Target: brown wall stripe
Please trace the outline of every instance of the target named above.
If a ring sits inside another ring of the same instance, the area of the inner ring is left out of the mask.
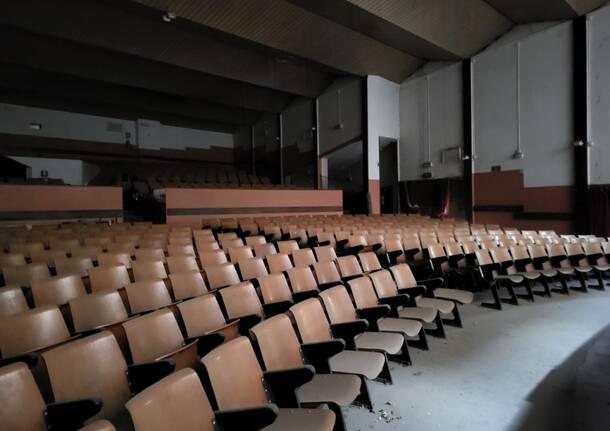
[[[167,208],[167,215],[170,216],[210,215],[221,214],[249,214],[282,213],[306,213],[343,212],[343,208],[340,206],[320,206],[316,207],[236,207],[214,208]]]
[[[57,211],[6,211],[0,212],[0,221],[25,221],[54,220],[77,219],[117,218],[123,217],[123,209],[116,209],[114,210],[79,210]]]

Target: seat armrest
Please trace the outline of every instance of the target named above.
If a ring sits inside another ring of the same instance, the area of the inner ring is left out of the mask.
[[[383,304],[378,306],[359,309],[357,311],[358,316],[362,319],[364,319],[368,322],[368,326],[374,331],[379,331],[378,327],[377,322],[380,318],[389,316],[391,311],[390,305]]]
[[[278,407],[273,404],[268,404],[263,406],[241,409],[215,411],[214,414],[216,422],[220,430],[225,431],[257,431],[262,429],[273,423],[276,419],[279,413]]]
[[[379,298],[378,303],[388,305],[391,309],[391,315],[396,318],[398,315],[399,308],[403,307],[412,306],[413,300],[410,295],[404,294],[399,294],[399,295],[388,297]]]
[[[441,277],[436,277],[432,278],[419,280],[417,280],[418,285],[420,285],[425,286],[428,290],[432,290],[439,287],[442,287],[445,283],[444,279]]]
[[[326,342],[308,343],[300,345],[307,363],[311,364],[315,369],[317,373],[330,373],[330,368],[328,362],[329,358],[339,353],[345,349],[345,341],[338,339],[334,339]]]
[[[293,305],[292,301],[281,301],[267,304],[263,304],[263,309],[266,317],[272,317],[279,314],[284,313]]]
[[[332,332],[335,338],[343,339],[346,343],[347,349],[354,350],[355,348],[355,337],[365,332],[368,327],[368,322],[363,319],[356,320],[342,323],[332,324],[331,327]]]
[[[416,297],[424,295],[428,292],[428,288],[425,286],[421,285],[417,285],[412,287],[406,288],[398,289],[398,292],[401,294],[407,295],[413,299],[413,301]]]
[[[314,367],[310,365],[306,365],[302,367],[273,371],[268,371],[264,373],[264,378],[272,393],[277,406],[281,408],[299,408],[299,403],[296,394],[296,389],[311,380],[315,373]]]
[[[226,340],[223,334],[218,332],[214,332],[198,337],[192,337],[185,340],[185,344],[188,345],[196,340],[197,344],[197,351],[199,356],[202,357],[206,355],[215,348],[222,344]]]
[[[134,395],[137,394],[146,388],[172,373],[175,369],[175,362],[170,359],[166,359],[148,363],[131,365],[130,364],[127,371],[129,383],[131,391]]]
[[[47,428],[52,430],[75,431],[83,427],[85,421],[101,411],[102,405],[102,401],[98,399],[83,399],[68,402],[48,404],[44,414],[47,426]]]
[[[0,359],[0,368],[14,363],[23,362],[31,369],[38,363],[39,355],[33,353],[29,353],[25,354],[8,358]]]

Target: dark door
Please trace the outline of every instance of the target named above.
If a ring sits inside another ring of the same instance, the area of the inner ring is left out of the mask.
[[[396,140],[381,137],[380,140],[380,151],[379,164],[380,178],[381,200],[381,212],[388,214],[395,214],[400,212],[399,201],[398,166],[398,146]]]

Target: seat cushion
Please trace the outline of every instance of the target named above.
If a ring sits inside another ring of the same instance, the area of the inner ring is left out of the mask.
[[[514,284],[518,284],[523,283],[524,279],[524,277],[520,275],[505,275],[507,276],[501,275],[503,276],[497,276],[495,279],[499,281],[508,281]]]
[[[318,402],[333,402],[341,406],[349,406],[357,397],[360,394],[361,380],[358,376],[345,374],[315,374],[312,380],[299,387],[296,392],[299,402],[303,403]]]
[[[469,304],[473,302],[473,293],[468,291],[455,289],[442,288],[438,288],[434,290],[434,294],[437,298],[450,300],[458,302],[462,304]]]
[[[114,428],[113,424],[106,420],[97,420],[93,422],[80,429],[79,431],[115,431],[115,426]]]
[[[575,269],[575,270],[582,273],[587,273],[592,271],[592,267],[588,266],[578,266],[573,268]]]
[[[540,272],[534,271],[530,272],[519,272],[518,275],[520,275],[529,280],[535,280],[540,278],[541,276]]]
[[[388,332],[365,332],[356,337],[355,342],[357,349],[374,350],[384,351],[389,354],[393,355],[399,353],[404,342],[404,337],[400,334]]]
[[[558,272],[564,275],[570,275],[574,274],[575,270],[574,268],[557,268]]]
[[[321,408],[317,409],[279,409],[279,413],[277,418],[274,423],[262,429],[269,431],[284,431],[288,430],[295,431],[332,431],[335,424],[335,415],[331,410]]]
[[[430,323],[434,321],[438,314],[438,310],[433,307],[406,307],[399,310],[399,317],[407,319],[413,319],[422,321],[428,323]],[[450,303],[453,307],[453,303]]]
[[[541,273],[543,276],[551,278],[557,276],[558,273],[557,270],[551,269],[547,269],[549,270],[542,270]]]
[[[594,267],[597,271],[601,272],[605,272],[610,270],[610,265],[595,265]]]
[[[382,371],[385,364],[385,356],[379,352],[351,351],[345,350],[329,358],[329,364],[332,372],[362,375],[370,379],[376,379]]]
[[[455,305],[454,301],[434,298],[420,297],[416,299],[417,307],[426,307],[433,308],[444,314],[449,314],[453,312]]]
[[[401,318],[383,318],[378,321],[378,325],[380,330],[385,331],[400,332],[410,337],[416,337],[420,332],[422,328],[422,323],[416,320],[405,319]]]

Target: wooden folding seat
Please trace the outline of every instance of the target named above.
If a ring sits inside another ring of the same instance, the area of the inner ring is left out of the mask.
[[[49,242],[49,248],[52,250],[60,250],[64,252],[64,254],[68,254],[72,253],[72,250],[76,249],[81,247],[80,241],[77,239],[62,239],[59,238],[55,239],[51,239]]]
[[[361,292],[368,293],[369,283],[374,287],[374,291],[377,295],[379,304],[388,304],[391,310],[390,315],[391,317],[417,320],[429,326],[425,329],[433,335],[444,337],[445,334],[441,314],[445,315],[454,314],[454,321],[459,321],[459,313],[455,304],[451,301],[427,297],[425,295],[426,289],[423,285],[399,290],[389,270],[383,270],[370,274],[370,282],[365,278],[354,279],[350,286],[359,287]],[[364,301],[360,304],[356,301],[357,306],[361,309],[364,305]],[[432,323],[436,324],[434,328],[429,328]],[[369,300],[365,295],[364,300]]]
[[[65,341],[71,337],[61,312],[57,306],[44,306],[32,309],[4,318],[0,327],[0,351],[3,358],[8,358],[40,350]]]
[[[239,328],[242,335],[247,335],[250,328],[264,318],[264,310],[254,286],[249,282],[245,282],[233,286],[222,289],[219,292],[228,317],[230,321],[238,319],[240,320]]]
[[[172,302],[169,292],[163,280],[151,280],[149,279],[129,284],[125,288],[130,307],[131,313],[136,314],[156,310],[163,307],[169,306]]]
[[[268,274],[263,258],[257,257],[254,258],[239,260],[238,265],[241,276],[241,281],[249,281]]]
[[[136,259],[138,254],[138,250],[147,249],[156,249],[167,250],[167,240],[163,238],[159,238],[155,239],[151,238],[142,238],[139,242],[139,249],[136,250]]]
[[[98,247],[102,248],[103,251],[106,251],[107,247],[112,241],[113,240],[109,237],[105,237],[101,236],[103,237],[92,237],[86,238],[84,239],[84,243],[86,247]]]
[[[494,262],[499,265],[499,272],[501,275],[510,276],[509,280],[513,285],[515,287],[521,286],[525,287],[527,294],[525,295],[517,295],[517,297],[522,297],[534,302],[534,297],[533,282],[542,278],[539,272],[519,272],[515,263],[507,248],[499,247],[493,249],[489,250]]]
[[[127,269],[124,265],[116,265],[114,266],[110,266],[96,267],[89,269],[88,273],[89,277],[90,287],[93,292],[103,290],[117,290],[123,288],[132,282],[131,281]]]
[[[299,250],[299,244],[294,240],[287,240],[285,241],[278,241],[277,244],[279,252],[279,253],[286,254],[290,254],[295,250]]]
[[[603,248],[602,247],[602,243],[598,242],[589,242],[581,244],[588,263],[593,269],[595,275],[598,281],[598,288],[605,289],[605,283],[604,279],[610,270],[610,266],[609,261]]]
[[[309,247],[304,249],[294,250],[292,253],[292,258],[294,262],[294,267],[307,267],[316,263],[316,259],[313,252]]]
[[[51,249],[47,250],[40,251],[32,252],[30,258],[32,263],[43,263],[50,267],[54,267],[54,260],[59,259],[66,258],[66,252],[60,249]]]
[[[103,253],[105,251],[102,247],[98,246],[88,246],[82,247],[72,249],[71,257],[76,258],[89,258],[94,262],[98,255]]]
[[[242,239],[238,238],[234,238],[236,239],[226,239],[221,242],[221,245],[222,249],[226,251],[231,249],[232,248],[242,247],[245,245]]]
[[[227,323],[221,309],[216,296],[209,294],[203,294],[203,295],[178,303],[177,307],[180,313],[186,332],[187,337],[191,338],[203,336],[212,333],[219,333],[223,335],[224,341],[228,341],[239,336],[239,320],[235,320],[230,323]]]
[[[297,399],[303,403],[333,402],[340,406],[348,406],[354,403],[370,404],[367,393],[365,380],[360,376],[345,374],[331,374],[328,360],[328,356],[314,350],[314,345],[305,344],[301,346],[289,317],[285,313],[265,320],[252,328],[251,332],[259,349],[264,367],[268,371],[279,371],[300,370],[307,366],[305,358],[315,367],[316,371],[311,380],[298,388],[294,393]]]
[[[202,268],[207,268],[205,267],[226,263],[228,262],[227,257],[223,250],[219,250],[199,251],[199,257]]]
[[[425,337],[422,324],[418,321],[400,320],[403,330],[397,330],[395,325],[389,330],[387,322],[384,318],[388,316],[390,311],[389,307],[376,306],[376,313],[371,313],[370,307],[367,313],[361,314],[357,312],[352,303],[347,289],[343,286],[337,286],[319,293],[329,318],[331,331],[336,338],[340,338],[344,340],[348,349],[353,350],[368,350],[385,352],[391,359],[410,365],[411,361],[405,336],[420,336]]]
[[[257,245],[266,244],[267,241],[263,235],[257,235],[253,236],[247,236],[245,237],[245,241],[247,246],[253,248]]]
[[[418,237],[403,237],[403,250],[406,262],[410,263],[414,263],[418,261],[422,261],[423,259],[422,246]]]
[[[116,324],[125,321],[128,317],[128,313],[121,297],[117,291],[105,290],[106,291],[95,292],[91,294],[77,297],[68,302],[75,331],[80,332],[88,331]]]
[[[171,256],[167,257],[167,263],[170,274],[188,271],[199,271],[200,269],[195,257],[191,256],[184,255],[182,256]]]
[[[159,261],[139,261],[137,260],[132,263],[132,268],[135,281],[155,280],[164,279],[168,278],[166,270],[163,262]]]
[[[269,241],[276,241],[285,240],[289,239],[289,234],[284,236],[281,230],[280,226],[274,225],[267,225],[263,227],[263,231],[265,238]]]
[[[190,256],[195,257],[196,255],[195,251],[192,245],[168,245],[167,249],[168,251],[168,255],[171,256]]]
[[[234,415],[238,415],[242,408],[254,409],[259,415],[248,414],[256,419],[256,424],[267,425],[277,415],[272,424],[265,427],[267,431],[292,430],[296,431],[305,430],[329,431],[334,429],[336,416],[331,410],[325,408],[313,409],[301,409],[295,396],[281,396],[295,390],[297,386],[311,379],[314,373],[310,370],[299,373],[300,378],[288,384],[282,377],[285,373],[268,371],[263,373],[258,362],[250,341],[245,337],[240,337],[217,348],[202,359],[204,369],[220,411],[216,413],[217,420],[223,414],[223,410],[228,410]],[[244,419],[235,419],[235,423],[243,423]],[[269,403],[272,396],[277,405]],[[259,416],[264,415],[264,419]]]
[[[293,303],[292,293],[285,277],[283,273],[276,273],[256,278],[263,300],[263,304],[264,314],[267,316],[273,316],[286,311]]]
[[[354,278],[360,277],[364,274],[356,256],[353,255],[339,256],[337,260],[337,265],[340,271],[341,277],[344,282]]]
[[[280,253],[281,254],[275,254],[267,256],[266,260],[269,268],[270,273],[280,273],[288,270],[293,267],[292,263],[288,254],[284,254]]]
[[[336,261],[337,257],[335,250],[332,246],[318,246],[313,249],[315,253],[318,262],[323,262]]]
[[[318,282],[318,286],[320,290],[324,290],[335,285],[343,283],[341,276],[334,261],[328,262],[318,262],[312,265]]]
[[[163,249],[159,248],[138,248],[135,252],[136,261],[157,261],[166,262],[166,258]]]
[[[357,255],[360,262],[362,270],[366,273],[369,273],[383,269],[381,264],[375,252],[364,252]]]
[[[252,248],[249,246],[240,246],[238,247],[233,247],[228,249],[229,259],[232,263],[236,263],[242,260],[253,258],[254,254]]]
[[[87,277],[89,269],[93,268],[93,263],[91,259],[86,257],[75,257],[71,258],[65,257],[56,259],[54,263],[55,265],[56,273],[59,275],[77,274],[81,277]]]
[[[473,299],[472,292],[462,290],[439,287],[444,285],[444,281],[438,278],[434,279],[416,280],[410,267],[406,264],[399,264],[389,268],[397,285],[398,289],[406,289],[420,285],[424,285],[428,290],[428,295],[434,296],[435,298],[448,300],[458,304],[467,304],[472,303]],[[423,304],[421,306],[427,306]]]
[[[205,268],[205,273],[210,289],[218,289],[237,284],[241,281],[234,265],[230,263],[223,264],[211,266]]]
[[[108,252],[109,253],[104,253],[97,256],[98,266],[108,266],[125,265],[126,269],[131,269],[132,265],[132,259],[130,253]]]
[[[40,242],[18,243],[12,242],[9,247],[10,254],[23,254],[27,258],[31,257],[31,252],[44,251],[44,243]]]
[[[294,305],[289,309],[297,326],[299,334],[303,344],[322,343],[330,345],[338,341],[341,343],[335,347],[334,355],[328,359],[329,369],[325,370],[316,368],[319,372],[328,372],[360,375],[372,379],[379,378],[387,382],[391,382],[391,378],[385,355],[379,352],[344,350],[345,342],[333,337],[330,325],[325,314],[320,299],[312,298]]]
[[[254,252],[256,257],[266,258],[268,256],[272,255],[277,254],[277,250],[274,243],[265,243],[263,244],[258,244],[254,246]]]
[[[4,281],[6,285],[16,285],[22,287],[30,287],[32,282],[46,279],[51,277],[48,266],[43,263],[37,263],[35,264],[28,264],[16,266],[11,266],[3,268]]]
[[[171,272],[169,276],[172,287],[173,295],[175,300],[182,300],[202,295],[208,292],[203,278],[199,270],[194,270],[179,272]]]
[[[189,233],[186,235],[170,235],[168,238],[168,252],[171,247],[190,246],[192,247],[192,239]]]
[[[259,232],[259,229],[257,223],[251,222],[245,223],[241,223],[240,221],[240,228],[241,230],[243,235],[247,237],[250,236],[258,236]]]
[[[10,253],[6,254],[0,253],[0,271],[3,271],[7,267],[21,266],[26,264],[25,256],[20,253]]]
[[[78,274],[69,274],[52,277],[48,279],[32,282],[32,294],[35,306],[38,307],[48,305],[63,305],[74,299],[87,294],[85,287],[81,278]]]
[[[27,301],[22,289],[18,286],[12,285],[7,285],[9,286],[0,287],[0,318],[11,316],[25,311],[29,309]]]
[[[235,232],[230,232],[228,233],[222,233],[218,234],[217,238],[220,244],[224,249],[225,247],[225,242],[237,240],[241,240]],[[243,241],[241,245],[245,245],[243,243]]]
[[[517,274],[522,275],[532,282],[539,281],[544,285],[544,292],[533,291],[537,294],[543,294],[547,296],[551,296],[551,290],[548,281],[553,279],[556,275],[556,271],[552,271],[551,273],[537,270],[526,246],[522,245],[515,245],[510,248],[510,254],[512,257]],[[504,253],[501,249],[499,253],[503,254]],[[495,254],[492,250],[492,256]]]
[[[297,242],[300,246],[305,247],[309,245],[310,241],[310,239],[307,233],[307,230],[303,228],[294,228],[289,230],[289,236],[290,240],[293,240]]]
[[[327,246],[325,245],[331,246],[334,250],[336,247],[336,240],[333,232],[332,231],[328,231],[326,232],[319,232],[317,235],[318,242],[318,246]]]
[[[107,253],[123,253],[127,254],[131,256],[135,255],[136,244],[131,242],[115,242],[107,245]]]
[[[300,267],[298,268],[291,268],[285,271],[289,279],[294,301],[299,302],[306,299],[317,296],[319,292],[317,283],[310,267]]]
[[[566,256],[579,277],[584,290],[588,287],[603,287],[603,283],[597,286],[587,284],[588,275],[594,272],[594,268],[590,265],[583,247],[580,242],[579,243],[567,244],[564,247]]]
[[[0,368],[0,423],[3,430],[10,431],[43,431],[47,429],[44,413],[46,408],[45,402],[31,372],[28,367],[24,362],[17,362]]]

